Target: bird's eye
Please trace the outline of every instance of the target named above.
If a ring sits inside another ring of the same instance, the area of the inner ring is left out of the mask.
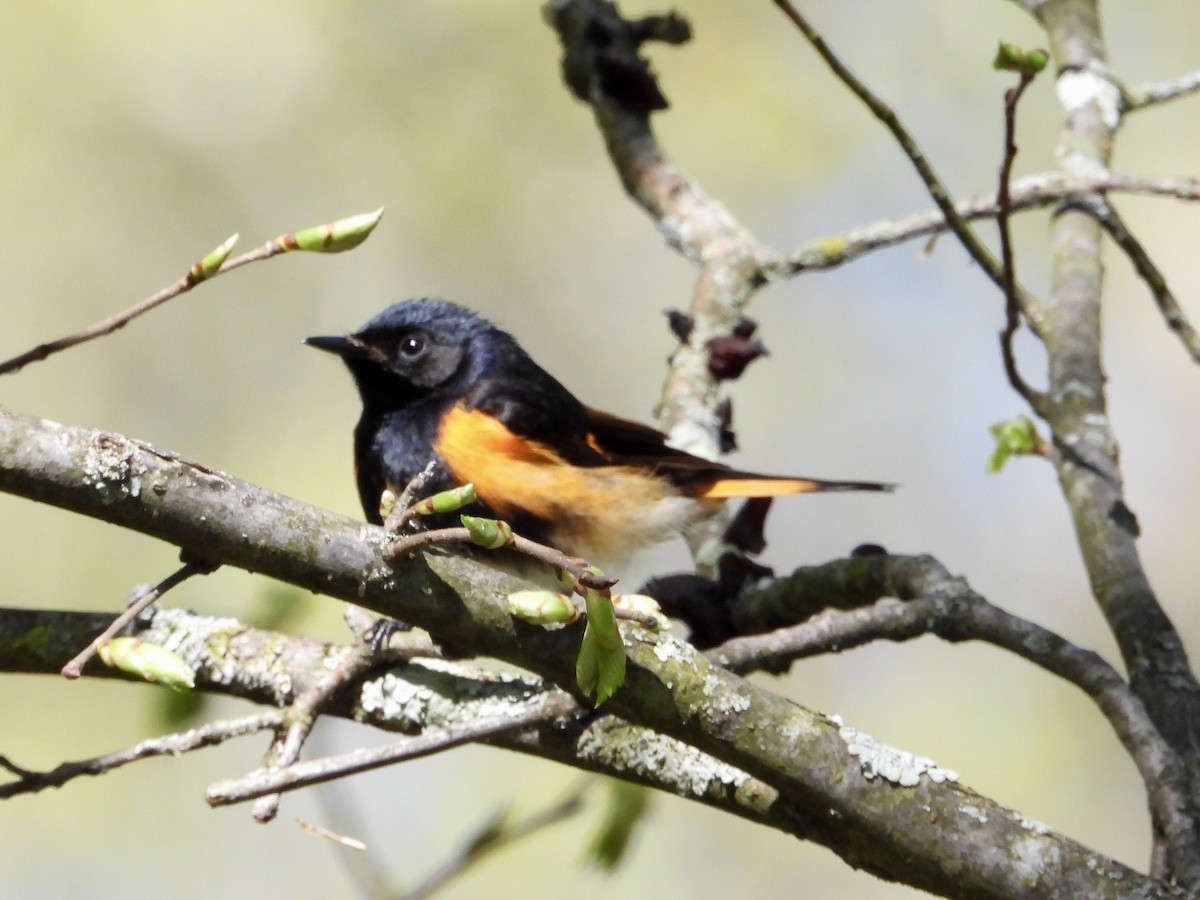
[[[401,340],[399,344],[398,351],[401,358],[410,361],[420,358],[425,352],[427,345],[424,339],[416,336],[408,336]]]

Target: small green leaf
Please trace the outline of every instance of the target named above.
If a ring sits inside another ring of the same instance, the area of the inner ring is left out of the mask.
[[[508,523],[494,519],[462,515],[460,520],[469,533],[471,542],[488,549],[498,549],[508,545],[513,541],[513,532],[511,527]]]
[[[611,600],[604,592],[588,588],[584,593],[587,623],[577,663],[577,684],[586,695],[595,695],[595,706],[599,706],[612,696],[624,681],[626,665],[625,650]]]
[[[597,708],[614,695],[624,682],[626,674],[626,657],[623,646],[612,649],[600,648],[597,657],[597,679],[595,689],[595,704]]]
[[[576,678],[578,687],[585,696],[592,696],[596,689],[599,678],[598,648],[596,642],[594,632],[589,628],[585,629],[576,663]]]
[[[613,607],[613,601],[606,593],[590,588],[585,590],[584,596],[589,625],[595,629],[600,646],[605,649],[612,649],[623,646],[622,641]]]
[[[97,654],[105,664],[141,677],[148,681],[164,684],[177,690],[194,688],[194,672],[179,655],[161,646],[130,637],[118,637],[99,648]]]
[[[563,594],[547,590],[530,590],[515,592],[507,596],[509,613],[531,624],[545,625],[570,623],[578,618],[580,612],[570,598]]]
[[[476,501],[476,492],[473,484],[467,484],[434,494],[419,501],[414,505],[414,512],[419,515],[427,515],[453,512]]]
[[[191,267],[188,274],[188,280],[193,283],[198,283],[215,275],[228,258],[239,237],[236,233],[230,237]]]
[[[624,681],[626,672],[626,658],[623,646],[611,649],[602,647],[589,620],[584,634],[576,664],[576,681],[581,691],[588,696],[594,696],[594,706],[599,707],[614,694]]]
[[[1035,424],[1027,416],[1020,416],[1014,419],[994,424],[989,429],[991,434],[996,441],[996,445],[986,467],[988,474],[996,474],[1000,472],[1011,456],[1043,455],[1047,445],[1038,433]]]
[[[1043,70],[1048,62],[1048,54],[1042,50],[1033,50],[1027,51],[1015,45],[1000,41],[995,58],[993,60],[993,68],[999,71],[1011,71],[1016,72],[1027,78],[1031,78]]]
[[[610,778],[606,780],[609,788],[607,809],[604,818],[592,838],[587,854],[588,860],[607,873],[615,871],[627,854],[634,833],[647,814],[651,799],[651,791],[644,786]]]
[[[382,206],[374,212],[347,217],[325,224],[300,230],[276,239],[285,250],[296,250],[325,253],[343,252],[358,246],[370,235],[380,220],[384,211]]]

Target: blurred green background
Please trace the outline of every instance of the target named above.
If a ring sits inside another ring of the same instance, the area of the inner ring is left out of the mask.
[[[303,336],[353,329],[393,300],[436,294],[471,305],[516,333],[533,355],[587,401],[635,418],[650,418],[672,344],[661,310],[687,305],[693,273],[622,194],[588,113],[559,84],[557,45],[534,3],[266,3],[4,3],[0,43],[0,244],[4,357],[102,318],[176,279],[194,260],[236,230],[245,249],[281,232],[385,205],[385,220],[367,244],[346,256],[288,256],[226,276],[107,337],[2,380],[0,404],[53,419],[124,432],[291,495],[358,516],[348,456],[357,400],[340,365],[299,345]],[[820,497],[776,504],[767,559],[779,568],[828,560],[870,540],[897,552],[931,552],[994,601],[1114,658],[1113,645],[1091,603],[1064,507],[1048,465],[1018,460],[999,477],[984,476],[989,424],[1024,411],[1004,381],[997,347],[1002,301],[949,238],[923,263],[916,243],[763,291],[751,310],[772,353],[731,386],[744,467],[902,483],[896,496]],[[254,825],[247,809],[207,810],[204,785],[255,767],[265,743],[246,740],[176,760],[159,760],[0,805],[5,893],[11,896],[345,896],[353,891],[344,849],[299,831],[295,816],[349,832],[369,843],[368,861],[398,885],[413,884],[504,802],[529,812],[561,795],[576,773],[494,751],[471,748],[287,799],[276,825]],[[696,1],[679,6],[696,27],[692,45],[651,51],[673,109],[655,122],[673,159],[771,245],[788,248],[929,205],[908,165],[876,122],[836,84],[771,5]],[[792,698],[953,769],[972,787],[1142,869],[1148,856],[1147,817],[1137,777],[1098,712],[1076,691],[993,649],[925,640],[799,664],[787,680],[763,679]],[[455,882],[447,897],[904,896],[908,891],[851,871],[828,852],[663,796],[627,865],[611,878],[578,868],[583,844],[598,812],[520,845]],[[1015,3],[930,0],[899,4],[809,4],[831,44],[898,110],[957,193],[991,191],[999,162],[1002,92],[1011,80],[989,69],[995,42],[1045,43]],[[1198,378],[1124,260],[1110,252],[1106,358],[1115,420],[1149,574],[1186,640],[1197,646]],[[176,564],[172,547],[10,497],[0,497],[0,603],[116,611],[135,583],[158,580]],[[155,688],[7,676],[0,692],[1,752],[31,768],[120,748],[168,728]],[[1106,5],[1113,68],[1130,84],[1196,67],[1194,2]],[[338,603],[296,594],[242,572],[224,570],[175,591],[170,603],[267,624],[287,609],[289,628],[343,641]],[[1117,169],[1143,174],[1195,174],[1200,102],[1189,99],[1130,119],[1118,145]],[[1180,204],[1122,197],[1117,201],[1194,315],[1196,210]],[[1019,173],[1051,167],[1058,115],[1049,76],[1033,86],[1021,111]],[[1021,275],[1037,291],[1046,287],[1045,213],[1018,221]],[[348,748],[380,737],[339,722],[319,727],[309,753]],[[687,561],[673,546],[621,573],[627,585]],[[204,717],[245,713],[245,705],[212,701]],[[1032,375],[1041,371],[1036,347],[1021,347]]]

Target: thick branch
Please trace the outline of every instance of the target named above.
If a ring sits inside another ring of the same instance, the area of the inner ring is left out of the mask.
[[[791,832],[830,847],[852,864],[933,892],[948,895],[1097,895],[1098,890],[1157,891],[1154,883],[1057,835],[1040,831],[1014,813],[959,786],[926,782],[907,790],[867,778],[833,722],[711,664],[689,646],[667,636],[629,630],[627,680],[604,710],[682,741],[771,786],[801,813]],[[508,617],[500,596],[514,585],[506,575],[467,560],[432,556],[393,567],[385,560],[386,532],[306,505],[113,434],[68,427],[0,411],[0,489],[46,502],[171,541],[213,562],[241,567],[384,612],[428,629],[443,645],[465,654],[493,656],[532,671],[564,687],[573,686],[579,628],[546,631]],[[990,864],[998,856],[1025,860],[1020,870]],[[958,861],[952,874],[941,863],[948,857]],[[1095,873],[1105,873],[1101,890]]]
[[[1133,689],[1144,702],[1155,723],[1189,768],[1193,795],[1200,795],[1200,689],[1178,634],[1151,587],[1136,546],[1138,528],[1135,515],[1125,502],[1116,436],[1107,413],[1101,337],[1101,304],[1104,280],[1101,226],[1088,211],[1073,205],[1053,219],[1051,236],[1053,253],[1052,294],[1036,318],[1049,360],[1047,402],[1041,412],[1052,430],[1059,480],[1069,507],[1094,596],[1118,643]],[[1057,154],[1065,172],[1075,177],[1092,177],[1107,170],[1121,114],[1121,91],[1108,75],[1098,5],[1091,1],[1041,3],[1035,11],[1047,34],[1059,80],[1057,93],[1063,106],[1064,125]]]
[[[554,0],[546,7],[564,50],[564,76],[574,93],[591,107],[615,169],[630,197],[650,216],[671,247],[700,267],[689,310],[692,328],[673,357],[659,412],[660,423],[676,446],[713,459],[719,451],[719,423],[716,415],[718,380],[709,370],[708,343],[732,333],[753,293],[764,283],[760,268],[769,251],[723,207],[669,161],[650,124],[650,113],[667,105],[647,64],[637,53],[646,38],[644,22],[626,21],[607,0]],[[630,103],[628,93],[620,89],[629,79],[614,82],[611,72],[637,73],[637,82],[652,84],[661,102],[653,105]]]
[[[1184,769],[1148,715],[1144,705],[1115,670],[1097,654],[1074,645],[1050,631],[996,607],[930,557],[870,555],[799,570],[735,601],[729,611],[739,632],[750,636],[735,638],[710,652],[709,657],[740,672],[761,668],[775,672],[795,658],[849,649],[880,639],[901,641],[932,633],[948,641],[980,640],[1003,648],[1076,685],[1096,702],[1136,765],[1144,783],[1154,821],[1166,837],[1177,869],[1193,880],[1200,874],[1200,842]],[[869,605],[883,597],[893,597],[910,602]]]
[[[486,743],[654,787],[785,832],[804,816],[770,786],[681,742],[609,716],[578,716],[573,711],[559,719],[487,738]],[[352,650],[345,647],[249,628],[231,619],[215,619],[178,610],[154,609],[140,637],[181,651],[196,674],[197,688],[282,706],[317,689]],[[387,664],[389,658],[407,653],[382,656],[382,668],[361,679],[355,689],[342,692],[321,712],[366,723],[382,730],[410,734],[440,730],[451,735],[475,721],[504,718],[542,694],[563,694],[536,679],[514,677],[467,665],[440,662],[435,669],[419,661]],[[102,629],[111,617],[94,613],[0,608],[0,671],[53,674],[84,638]],[[148,740],[133,748],[76,763],[66,763],[47,773],[32,773],[4,760],[19,780],[0,787],[0,798],[59,786],[79,776],[96,774],[154,755],[185,752],[263,728],[283,728],[283,713],[274,710],[232,723],[217,722],[185,733]],[[87,674],[127,679],[132,677],[102,666],[93,666]],[[452,738],[433,747],[442,750],[454,743]]]

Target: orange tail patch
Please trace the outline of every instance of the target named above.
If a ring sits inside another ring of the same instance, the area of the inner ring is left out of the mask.
[[[732,471],[725,475],[714,477],[711,481],[701,482],[696,486],[696,496],[700,498],[722,499],[737,498],[755,498],[829,491],[891,491],[895,486],[887,483],[854,481],[834,481],[814,479],[761,476],[743,472]]]
[[[819,481],[803,479],[745,478],[730,477],[717,480],[701,486],[696,496],[703,498],[717,499],[769,497],[807,493],[837,488]]]

